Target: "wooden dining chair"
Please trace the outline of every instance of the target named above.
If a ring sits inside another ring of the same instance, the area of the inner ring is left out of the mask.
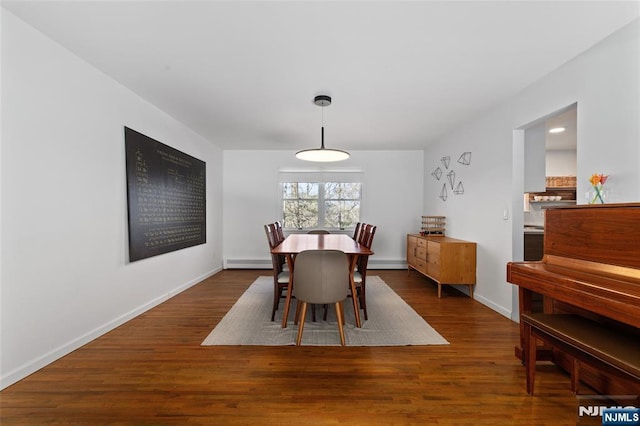
[[[366,247],[371,248],[372,246],[374,236],[377,229],[377,226],[373,225],[369,225],[368,233],[367,236],[366,240],[363,241],[363,243]]]
[[[354,272],[353,278],[357,293],[358,300],[361,308],[363,311],[365,320],[368,320],[368,315],[366,303],[366,282],[368,263],[369,256],[359,256],[356,263],[356,269]],[[371,225],[367,225],[366,236],[361,244],[371,249],[377,226]]]
[[[357,222],[357,223],[354,230],[353,239],[356,241],[358,241],[358,239],[362,224],[361,222]]]
[[[274,321],[276,312],[279,306],[279,300],[283,297],[283,291],[288,291],[290,273],[284,270],[284,256],[273,254],[271,254],[272,262],[274,285],[274,295],[271,321]],[[278,240],[276,225],[273,223],[264,225],[270,251],[282,242]]]
[[[278,221],[277,220],[274,224],[276,232],[275,231],[276,241],[276,245],[281,243],[285,240],[285,236],[283,227],[282,222]],[[289,271],[289,267],[287,262],[285,256],[280,256],[280,261],[281,259],[283,271]]]
[[[366,246],[370,235],[371,230],[373,226],[374,225],[363,223],[361,226],[359,234],[356,240],[359,243]]]
[[[347,298],[349,291],[349,267],[347,255],[343,251],[333,250],[307,250],[300,252],[297,256],[293,274],[294,282],[293,294],[299,303],[295,313],[299,323],[297,340],[296,344],[300,346],[302,338],[308,304],[317,305],[334,304],[337,318],[341,344],[345,346],[343,301]]]
[[[276,230],[276,235],[279,242],[280,242],[284,241],[285,237],[283,227],[282,222],[278,221],[274,222],[274,223]]]

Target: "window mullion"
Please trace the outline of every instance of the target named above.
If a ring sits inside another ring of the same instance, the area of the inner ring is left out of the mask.
[[[325,184],[326,183],[322,182],[317,184],[319,185],[318,192],[318,228],[325,228]]]

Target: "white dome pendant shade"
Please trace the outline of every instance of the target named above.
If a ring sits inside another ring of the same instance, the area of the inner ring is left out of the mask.
[[[327,149],[324,145],[324,127],[321,128],[321,147],[319,148],[302,150],[296,153],[296,157],[301,160],[319,162],[328,162],[341,161],[349,158],[350,154],[346,151],[334,149]]]
[[[321,147],[319,148],[302,150],[296,153],[296,157],[301,160],[317,162],[330,162],[341,161],[349,158],[350,154],[346,151],[334,149],[326,149],[324,143],[324,126],[321,127]],[[314,98],[314,104],[323,107],[331,104],[331,97],[324,95],[319,95]]]

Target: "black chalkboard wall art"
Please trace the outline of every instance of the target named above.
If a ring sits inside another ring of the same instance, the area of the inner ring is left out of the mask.
[[[124,127],[125,134],[128,210],[129,234],[129,260],[134,261],[193,246],[206,243],[206,163],[168,146],[129,128]]]

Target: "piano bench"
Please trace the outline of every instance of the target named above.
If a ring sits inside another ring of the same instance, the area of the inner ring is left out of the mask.
[[[526,367],[526,385],[528,394],[533,395],[537,346],[535,339],[539,339],[560,351],[568,354],[573,360],[571,372],[571,388],[574,393],[578,393],[580,362],[584,363],[609,374],[630,377],[640,381],[640,340],[637,335],[623,331],[618,328],[610,327],[577,315],[534,313],[522,313],[521,318],[524,328],[524,352]]]

